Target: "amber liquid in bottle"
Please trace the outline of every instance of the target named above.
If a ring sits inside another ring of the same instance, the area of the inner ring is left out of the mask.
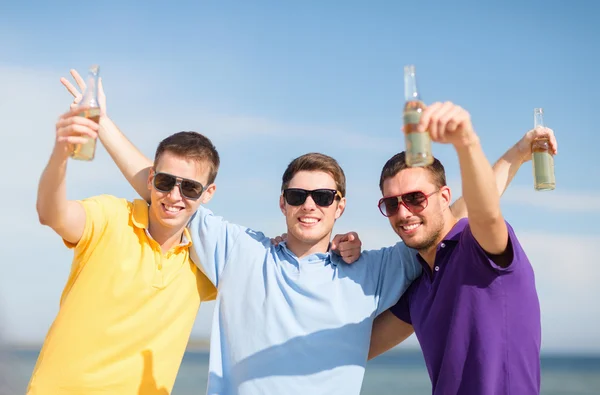
[[[74,159],[80,160],[89,161],[93,160],[95,156],[96,144],[96,138],[87,137],[87,142],[83,144],[74,144],[71,151],[70,156]],[[99,122],[100,114],[100,108],[96,107],[97,108],[91,108],[81,113],[80,115],[89,119],[97,123]]]
[[[405,141],[406,164],[410,167],[423,167],[432,164],[434,160],[431,150],[431,141],[429,133],[426,131],[418,132],[417,127],[420,121],[422,113],[426,108],[425,104],[421,101],[417,88],[415,69],[413,65],[409,65],[404,68],[405,92],[405,104],[403,112],[403,117]]]
[[[554,167],[554,159],[550,149],[549,139],[545,138],[533,140],[532,147],[532,164],[534,183],[534,189],[537,191],[547,191],[554,190],[556,185]],[[537,107],[534,111],[534,127],[544,127],[543,118],[543,109]]]

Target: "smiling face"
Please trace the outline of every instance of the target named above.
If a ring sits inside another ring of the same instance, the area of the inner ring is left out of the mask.
[[[445,186],[439,187],[433,182],[430,170],[419,167],[415,168],[405,168],[392,177],[384,178],[382,186],[383,197],[396,196],[419,191],[428,196],[426,206],[422,211],[415,210],[411,211],[402,204],[398,205],[398,211],[388,218],[391,226],[406,245],[419,251],[425,251],[435,246],[444,235],[446,216],[449,210],[451,196],[449,188]]]
[[[345,198],[336,198],[330,206],[317,206],[311,195],[307,197],[304,203],[296,206],[289,204],[282,194],[280,198],[280,208],[286,219],[288,239],[287,243],[291,248],[303,246],[303,250],[326,250],[329,243],[332,230],[336,219],[340,217],[345,207]],[[333,177],[329,173],[321,171],[298,171],[291,179],[286,188],[297,188],[310,191],[320,189],[337,190],[336,183]]]
[[[209,201],[215,189],[214,184],[208,185],[211,169],[209,164],[195,159],[183,158],[169,151],[165,151],[161,155],[148,179],[148,188],[151,194],[151,202],[149,210],[149,217],[151,228],[161,232],[167,230],[178,231],[184,228],[200,205]],[[193,200],[182,196],[180,186],[177,185],[167,192],[157,190],[153,185],[153,178],[155,173],[166,173],[177,177],[179,182],[182,179],[192,180],[200,183],[206,188],[198,200]]]

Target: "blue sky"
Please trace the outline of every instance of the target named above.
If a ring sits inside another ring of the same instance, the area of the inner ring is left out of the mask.
[[[108,113],[122,129],[149,157],[162,137],[181,130],[198,130],[213,139],[222,157],[217,194],[208,207],[228,219],[274,235],[285,231],[285,223],[277,205],[281,175],[290,159],[313,150],[334,156],[344,168],[348,181],[348,207],[334,231],[358,230],[367,249],[395,244],[397,237],[377,210],[379,171],[388,158],[405,147],[400,131],[403,100],[403,65],[416,64],[419,87],[425,102],[452,100],[469,110],[490,161],[494,161],[533,125],[533,107],[544,107],[546,124],[555,130],[560,145],[556,163],[557,190],[550,193],[534,193],[530,163],[525,164],[502,200],[503,212],[517,232],[535,268],[543,318],[543,347],[546,352],[600,352],[600,271],[594,247],[600,244],[600,185],[600,165],[596,158],[596,122],[600,32],[596,19],[600,7],[590,2],[506,1],[493,6],[472,2],[320,1],[295,2],[255,1],[146,2],[143,7],[126,2],[106,1],[101,4],[16,2],[0,14],[0,130],[4,148],[0,162],[10,186],[0,197],[4,207],[0,269],[0,308],[4,336],[14,342],[41,342],[58,309],[58,301],[68,273],[71,255],[54,233],[38,224],[35,209],[37,182],[52,148],[55,119],[69,106],[70,98],[58,81],[71,67],[84,71],[92,62],[100,65],[108,97]],[[71,199],[106,193],[134,199],[135,195],[101,147],[94,162],[70,164],[67,190]],[[434,154],[444,162],[455,197],[460,195],[459,168],[451,146],[434,145]],[[202,306],[193,335],[208,336],[212,304]]]

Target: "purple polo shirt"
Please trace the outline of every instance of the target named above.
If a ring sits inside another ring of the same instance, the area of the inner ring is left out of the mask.
[[[395,306],[390,309],[397,317],[413,326],[421,347],[432,384],[433,394],[506,395],[521,395],[540,394],[540,351],[541,335],[540,308],[536,289],[533,269],[512,228],[507,224],[513,252],[512,261],[507,268],[500,267],[490,260],[473,236],[467,219],[461,219],[438,246],[433,271],[422,258],[418,257],[423,267],[423,274],[414,281]]]

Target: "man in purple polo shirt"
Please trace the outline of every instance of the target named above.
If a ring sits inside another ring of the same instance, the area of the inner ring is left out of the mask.
[[[376,319],[372,331],[370,359],[405,340],[414,330],[421,346],[433,388],[432,394],[510,394],[517,395],[540,394],[540,345],[541,335],[540,310],[532,268],[514,232],[502,216],[496,184],[492,169],[484,154],[467,112],[453,103],[434,103],[423,112],[419,126],[420,131],[428,130],[433,141],[452,144],[456,150],[460,164],[463,196],[468,218],[458,219],[450,211],[451,193],[446,183],[444,167],[437,159],[428,167],[411,168],[406,165],[404,153],[397,154],[386,163],[381,173],[380,186],[384,197],[380,202],[380,209],[405,244],[417,251],[424,273],[415,280],[396,305]]]

